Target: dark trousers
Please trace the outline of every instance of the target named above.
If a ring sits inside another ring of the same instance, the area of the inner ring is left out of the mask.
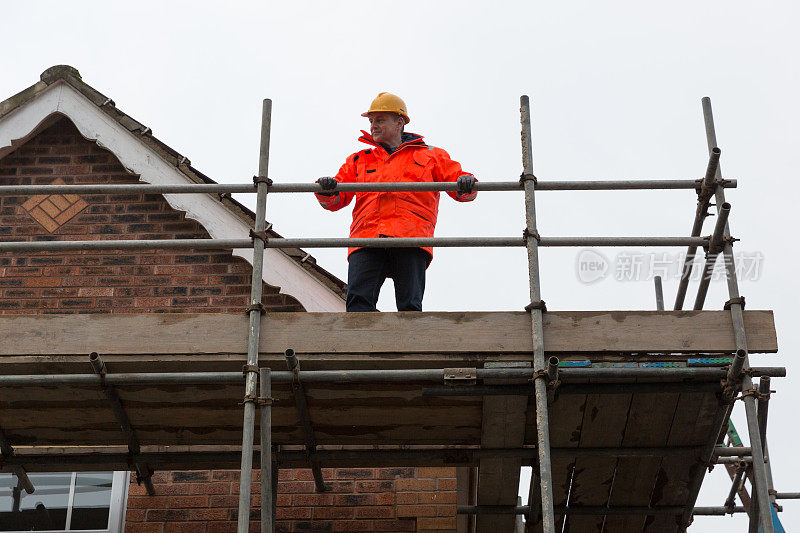
[[[429,254],[420,248],[363,248],[350,253],[348,271],[348,286],[346,308],[347,312],[368,312],[377,311],[376,306],[381,288],[387,276],[394,280],[397,311],[421,311],[425,282],[425,272],[431,258]]]

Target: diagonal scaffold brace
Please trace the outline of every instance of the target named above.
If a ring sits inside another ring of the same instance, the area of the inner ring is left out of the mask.
[[[725,306],[731,313],[737,353],[729,369],[725,385],[727,391],[724,395],[727,400],[731,393],[740,387],[742,391],[755,391],[749,365],[747,342],[743,317],[744,300],[739,293],[738,282],[729,225],[726,220],[724,227],[722,249],[729,299]],[[752,454],[753,494],[750,516],[752,530],[759,525],[764,533],[774,533],[769,494],[766,468],[758,419],[756,394],[743,394],[741,398],[744,403]],[[681,518],[680,531],[684,531],[691,523],[694,505],[697,499],[706,469],[701,467],[690,482],[688,503]],[[719,156],[710,99],[704,96],[702,104],[708,149],[711,156]],[[721,404],[713,426],[713,433],[708,444],[712,451],[721,433],[727,426],[733,403]],[[726,205],[724,188],[718,185],[721,180],[721,171],[718,163],[714,169],[716,178],[713,192],[718,216]],[[710,455],[704,452],[702,459],[708,460]]]
[[[530,494],[536,494],[537,490],[534,486],[538,478],[543,533],[555,533],[550,449],[549,420],[547,392],[547,372],[544,350],[542,316],[544,308],[540,291],[538,251],[539,239],[536,223],[535,198],[536,180],[533,173],[532,141],[529,98],[524,94],[520,100],[521,124],[522,129],[521,134],[523,169],[522,180],[524,187],[526,214],[526,224],[525,233],[529,272],[530,299],[531,303],[527,308],[531,317],[536,419],[539,469],[538,476],[532,474]]]
[[[323,477],[321,464],[316,455],[316,451],[317,445],[306,396],[300,377],[300,369],[299,362],[293,349],[286,349],[285,354],[288,369],[292,372],[292,378],[291,387],[295,400],[298,417],[300,421],[306,450],[305,451],[309,459],[317,492],[325,492],[326,488]]]
[[[114,386],[107,383],[105,379],[107,368],[97,352],[92,352],[89,357],[90,364],[100,380],[100,386],[112,409],[125,438],[129,453],[136,470],[137,483],[143,483],[148,495],[153,497],[156,493],[152,480],[153,470],[146,462],[134,459],[142,453],[139,440]]]
[[[263,310],[262,302],[264,245],[266,233],[266,201],[269,181],[268,172],[272,101],[265,98],[262,109],[262,123],[258,177],[253,178],[257,188],[255,227],[253,233],[253,255],[250,304],[247,310],[249,317],[248,352],[245,368],[245,396],[243,401],[244,411],[237,533],[248,533],[249,527],[252,480],[253,448],[256,405],[259,399],[257,395],[260,327]]]

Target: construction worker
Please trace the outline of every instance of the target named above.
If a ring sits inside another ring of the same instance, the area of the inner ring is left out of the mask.
[[[466,202],[476,199],[475,177],[463,171],[460,164],[452,160],[445,150],[425,144],[421,135],[405,132],[403,127],[411,121],[402,98],[382,91],[373,101],[368,111],[361,115],[369,119],[370,133],[363,131],[359,140],[371,146],[349,156],[335,177],[324,177],[317,180],[322,189],[329,192],[317,193],[317,198],[323,208],[332,211],[342,209],[356,199],[350,233],[350,238],[411,237],[432,237],[437,219],[439,192],[376,192],[356,193],[335,191],[337,183],[370,182],[457,182],[457,191],[447,192],[455,201]],[[348,289],[346,307],[348,312],[375,311],[380,289],[388,276],[394,280],[397,311],[421,311],[425,282],[425,272],[432,259],[432,248],[350,248],[348,255]]]

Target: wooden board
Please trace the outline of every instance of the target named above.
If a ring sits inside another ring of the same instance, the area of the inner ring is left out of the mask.
[[[702,445],[712,438],[712,421],[719,404],[716,395],[692,393],[681,393],[678,403],[667,443],[670,445],[677,442],[686,443],[690,445]],[[696,457],[664,457],[651,495],[650,506],[686,505],[688,497],[688,487],[691,477],[696,474],[698,468],[705,468]],[[644,532],[651,533],[675,533],[678,529],[680,516],[655,516],[646,518]]]
[[[666,446],[679,394],[633,394],[622,445],[627,447]],[[645,507],[649,505],[651,495],[661,464],[661,459],[656,457],[625,457],[619,458],[609,501],[609,506],[632,506]],[[639,515],[608,515],[606,519],[605,530],[623,533],[641,533],[646,517]]]
[[[550,439],[552,448],[577,448],[580,443],[581,430],[587,395],[556,395],[554,402],[549,405]],[[571,485],[573,471],[576,459],[571,457],[559,456],[551,458],[552,487],[554,506],[563,506],[567,504],[567,499]],[[526,439],[526,444],[532,444],[536,442],[535,400],[531,397],[528,412]],[[528,527],[527,533],[533,533],[542,531],[542,525],[540,521]],[[564,515],[555,515],[556,531],[561,531],[563,525]]]
[[[605,446],[620,446],[622,442],[632,394],[613,394],[607,395],[589,394],[587,398],[580,438],[580,447]],[[612,457],[576,458],[571,491],[568,506],[602,506],[607,504],[609,493],[613,482],[617,459]],[[565,531],[585,532],[602,530],[604,516],[580,515],[567,515]]]
[[[289,347],[301,355],[306,369],[331,368],[397,368],[450,366],[467,361],[530,361],[531,341],[528,313],[517,312],[487,312],[477,313],[268,313],[262,320],[261,358],[275,369],[285,368],[282,353]],[[0,362],[3,373],[34,372],[86,372],[86,354],[96,351],[119,371],[221,370],[239,367],[246,353],[248,323],[243,315],[140,314],[92,314],[82,315],[0,316]],[[732,353],[735,348],[729,311],[676,311],[546,312],[543,322],[545,351],[565,358],[622,359],[625,354],[643,353],[664,352],[663,360],[680,358],[679,353]],[[744,311],[749,350],[753,353],[778,351],[772,311]]]
[[[518,448],[522,446],[525,438],[525,423],[528,398],[521,396],[489,396],[483,399],[481,446],[487,448]],[[512,458],[481,459],[478,471],[478,486],[477,501],[478,505],[516,505],[518,496],[521,460]],[[512,515],[477,515],[476,533],[485,533],[513,530],[516,517]]]

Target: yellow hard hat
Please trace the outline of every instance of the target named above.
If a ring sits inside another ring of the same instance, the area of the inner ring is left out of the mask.
[[[390,112],[402,116],[407,125],[410,121],[405,103],[400,97],[386,92],[381,92],[372,102],[369,110],[360,116],[368,117],[370,113],[379,112]]]

